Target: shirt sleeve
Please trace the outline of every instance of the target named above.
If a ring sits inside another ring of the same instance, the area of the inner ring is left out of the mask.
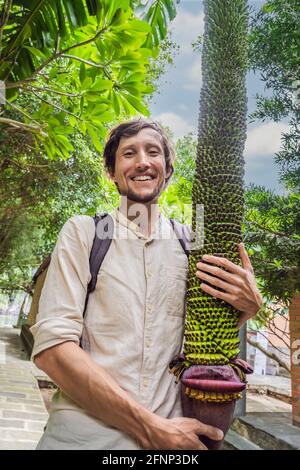
[[[41,294],[36,324],[30,328],[34,338],[34,345],[32,353],[32,358],[44,350],[67,341],[73,341],[79,344],[83,326],[83,315],[88,283],[91,278],[89,266],[89,257],[95,232],[95,227],[93,219],[87,216],[75,216],[67,221],[60,233],[52,255]]]

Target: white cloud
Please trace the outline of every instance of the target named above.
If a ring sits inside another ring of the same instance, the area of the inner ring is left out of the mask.
[[[167,113],[162,113],[156,116],[155,120],[159,121],[161,124],[170,128],[174,134],[174,139],[177,140],[185,135],[190,132],[195,132],[196,128],[185,121],[182,117],[175,113],[171,112],[165,112]]]
[[[194,14],[190,13],[182,8],[178,8],[178,13],[174,20],[171,24],[171,29],[173,32],[173,40],[179,44],[180,44],[182,53],[192,53],[193,49],[192,48],[191,43],[196,41],[196,40],[199,35],[203,35],[204,29],[204,12],[199,12],[198,14]]]
[[[284,123],[275,123],[271,122],[269,123],[263,124],[248,131],[248,135],[245,148],[245,157],[252,160],[257,158],[261,159],[263,157],[272,156],[280,150],[281,146],[281,137],[283,132],[287,132],[289,130],[289,126]]]
[[[189,90],[195,90],[199,92],[200,95],[200,89],[201,91],[202,82],[202,78],[201,61],[200,56],[199,58],[195,59],[191,66],[185,73],[187,80],[188,81],[183,84],[183,88]]]

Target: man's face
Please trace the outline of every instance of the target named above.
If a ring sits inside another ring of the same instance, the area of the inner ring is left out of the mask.
[[[166,165],[163,147],[162,139],[159,133],[150,128],[144,128],[134,136],[121,138],[116,154],[114,175],[110,175],[117,184],[120,194],[126,197],[132,201],[141,203],[156,202],[158,198],[165,186],[165,180],[171,173],[170,169],[166,173]]]

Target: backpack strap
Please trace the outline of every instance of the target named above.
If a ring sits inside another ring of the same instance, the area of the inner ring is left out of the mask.
[[[190,226],[179,223],[177,220],[173,219],[169,219],[169,220],[176,235],[186,255],[189,256],[190,251],[189,247],[191,236],[191,231]]]
[[[95,225],[95,234],[91,251],[89,261],[90,271],[91,275],[91,279],[87,287],[87,292],[83,314],[83,318],[84,318],[86,311],[87,306],[90,293],[94,291],[96,286],[98,273],[105,256],[110,246],[112,239],[114,227],[113,220],[111,216],[106,213],[102,213],[93,217]]]

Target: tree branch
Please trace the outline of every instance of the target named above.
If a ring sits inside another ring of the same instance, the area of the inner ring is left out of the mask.
[[[26,91],[26,90],[31,91],[42,91],[40,92],[48,91],[51,93],[55,93],[55,94],[64,96],[73,97],[79,97],[80,95],[81,94],[69,93],[65,92],[61,92],[61,91],[46,87],[41,88],[39,87],[29,87],[25,86],[24,88],[22,85],[22,89]]]
[[[59,53],[59,55],[65,54],[66,53],[73,49],[89,44],[93,42],[102,34],[106,31],[107,27],[104,27],[104,28],[97,32],[94,37],[80,43],[70,46]]]
[[[47,137],[47,134],[42,131],[41,130],[39,127],[32,125],[23,123],[23,122],[18,121],[7,118],[4,118],[0,117],[0,124],[2,121],[2,123],[18,129],[23,129],[27,131],[31,131],[39,133],[45,137]]]
[[[37,124],[39,123],[35,120],[23,110],[17,106],[5,99],[6,104],[11,107],[15,110],[21,114],[22,114],[26,117],[31,121],[33,121]]]
[[[67,114],[75,117],[76,119],[81,120],[81,118],[75,114],[71,112],[66,110],[55,104],[48,101],[40,96],[36,92],[32,91],[33,94],[39,99],[50,106],[52,106],[57,109]]]
[[[83,63],[94,67],[103,69],[104,73],[109,80],[112,80],[112,78],[109,73],[105,65],[97,64],[93,62],[77,57],[78,56],[68,55],[65,54],[61,57],[66,58],[68,58],[76,60]]]
[[[107,26],[97,32],[93,37],[89,39],[73,45],[68,47],[63,50],[59,52],[55,51],[49,58],[34,71],[30,79],[25,80],[17,83],[20,83],[18,84],[28,81],[32,81],[35,76],[40,72],[49,64],[53,61],[67,53],[71,50],[78,48],[76,47],[81,47],[94,42],[94,41],[98,39],[98,37],[106,31],[107,27]],[[12,86],[11,82],[9,85],[10,89],[17,86]],[[10,69],[9,74],[11,70],[11,66]],[[57,43],[56,46],[54,47],[57,47]],[[12,67],[14,64],[13,62]]]
[[[73,55],[64,54],[60,57],[65,58],[67,58],[76,60],[85,64],[98,68],[104,69],[105,67],[105,65],[95,63],[91,61],[89,61]]]
[[[36,78],[32,78],[28,79],[25,79],[20,81],[12,82],[6,82],[5,84],[5,88],[8,89],[16,88],[20,87],[24,84],[30,83],[31,82],[35,82],[36,80]]]
[[[260,350],[264,354],[279,364],[279,365],[290,373],[291,371],[290,366],[282,360],[280,358],[277,354],[268,351],[264,348],[257,342],[249,338],[247,338],[247,342],[252,346],[255,348]]]
[[[279,327],[275,325],[274,320],[275,319],[268,321],[268,323],[267,325],[270,331],[280,339],[285,342],[283,338],[284,337],[279,336],[278,332],[280,333],[287,338],[289,337],[289,335],[285,328],[285,330],[280,329]],[[287,346],[288,348],[288,345]]]
[[[280,353],[282,353],[282,352],[278,347],[274,345],[270,339],[260,331],[259,330],[259,334],[268,341],[269,344]],[[256,330],[254,330],[250,328],[249,327],[249,331],[256,332]],[[285,344],[289,349],[289,345],[286,345],[286,342]],[[282,354],[286,355],[288,354],[284,353]],[[277,336],[276,334],[273,335]],[[280,336],[279,338],[281,339]]]
[[[16,161],[12,159],[10,159],[10,162],[15,165],[22,169],[31,168],[45,168],[50,166],[50,162],[49,164],[31,164],[27,162],[25,165],[23,165]]]
[[[274,231],[256,222],[252,221],[249,222],[249,223],[256,226],[258,228],[262,230],[280,237],[289,238],[289,239],[294,240],[294,237],[291,235],[284,232],[280,232]]]
[[[107,28],[106,27],[96,33],[93,37],[85,41],[70,46],[59,52],[56,52],[45,61],[41,66],[36,69],[32,76],[34,76],[40,72],[43,69],[50,63],[58,58],[62,56],[71,50],[75,49],[75,48],[84,46],[93,42],[102,34],[104,33]]]

